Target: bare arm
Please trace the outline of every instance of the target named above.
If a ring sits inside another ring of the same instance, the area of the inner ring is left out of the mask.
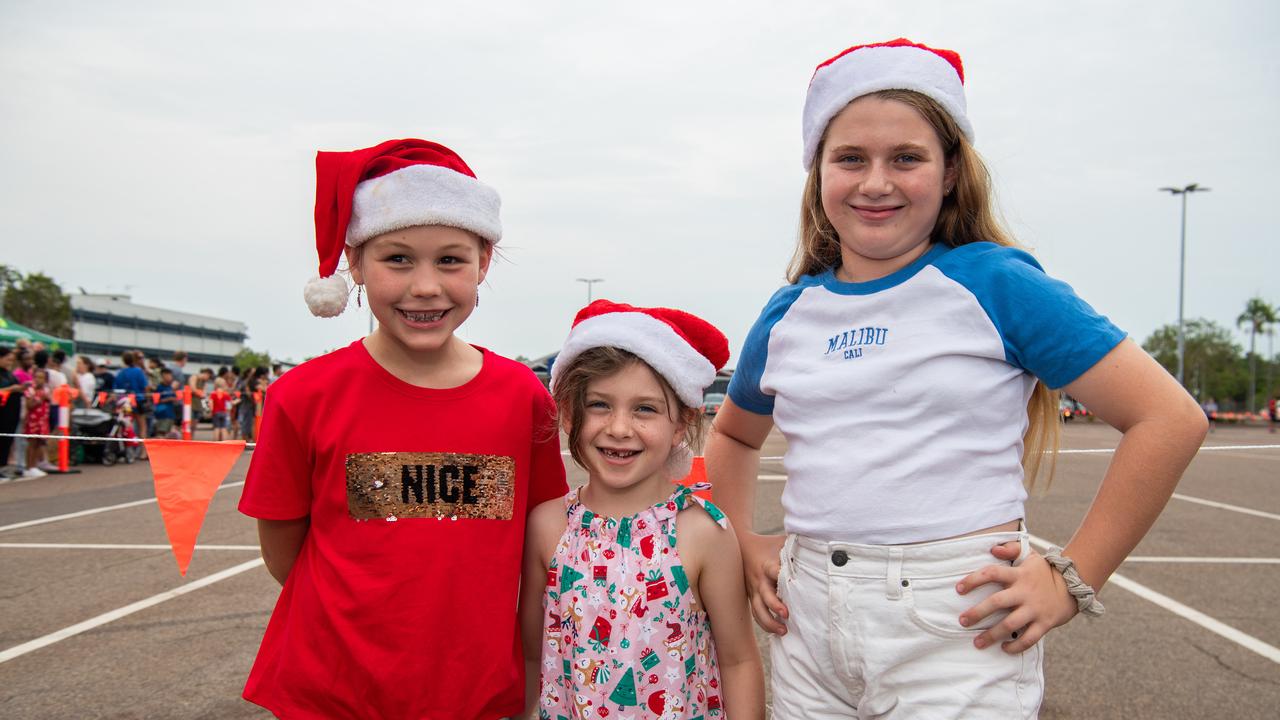
[[[763,666],[752,628],[738,544],[732,532],[726,532],[708,518],[704,518],[693,538],[697,544],[699,595],[708,614],[721,676],[723,703],[726,717],[764,720],[764,685]]]
[[[563,500],[559,498],[543,503],[530,512],[527,522],[519,610],[525,667],[525,698],[526,714],[522,716],[533,720],[538,718],[538,700],[540,688],[541,655],[543,640],[543,619],[542,596],[546,585],[549,560],[566,525]]]
[[[1207,419],[1192,397],[1160,366],[1132,341],[1126,341],[1065,389],[1098,416],[1124,434],[1108,468],[1102,484],[1084,520],[1065,549],[1064,555],[1073,558],[1084,581],[1099,589],[1152,527],[1207,433]]]
[[[1093,502],[1063,554],[1074,560],[1081,578],[1098,591],[1152,526],[1207,433],[1207,420],[1197,404],[1169,374],[1132,341],[1125,340],[1065,389],[1123,435]],[[994,580],[1010,586],[962,615],[978,619],[1001,607],[1017,608],[1006,619],[976,639],[983,647],[1025,626],[1028,630],[1016,641],[1004,644],[1007,652],[1021,652],[1036,642],[1045,632],[1070,620],[1077,612],[1061,578],[1042,560],[1014,568],[990,566],[961,582],[967,589]],[[1021,578],[1033,574],[1040,579],[1026,581],[1031,593],[1026,599],[1006,596]]]
[[[784,635],[788,609],[777,597],[776,588],[782,537],[760,535],[753,532],[756,479],[759,465],[760,449],[773,426],[771,417],[744,411],[727,398],[716,418],[707,441],[705,452],[708,477],[713,486],[717,505],[725,511],[736,531],[751,611],[757,623],[767,632]]]
[[[270,574],[283,586],[299,553],[309,529],[309,515],[301,518],[286,520],[258,520],[258,530],[262,557]]]

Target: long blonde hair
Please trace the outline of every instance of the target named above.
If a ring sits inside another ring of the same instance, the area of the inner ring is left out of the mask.
[[[925,95],[908,90],[884,90],[870,94],[877,98],[905,103],[915,109],[933,128],[941,142],[947,161],[957,170],[954,191],[945,195],[930,238],[950,247],[983,241],[1014,247],[1018,246],[996,217],[989,173],[981,158],[952,118],[937,102]],[[787,270],[787,280],[794,285],[802,276],[820,273],[841,264],[840,238],[822,208],[820,162],[815,160],[807,176],[803,192],[797,246]],[[1026,485],[1033,489],[1045,455],[1050,455],[1046,481],[1051,484],[1060,443],[1059,393],[1037,380],[1028,405],[1028,428],[1024,436],[1023,468]],[[814,155],[820,159],[825,141],[825,135]]]

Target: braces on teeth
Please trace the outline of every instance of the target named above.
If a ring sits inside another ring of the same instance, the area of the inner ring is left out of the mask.
[[[402,310],[401,312],[410,320],[416,322],[433,322],[442,318],[445,311],[440,311],[432,313],[416,313]]]

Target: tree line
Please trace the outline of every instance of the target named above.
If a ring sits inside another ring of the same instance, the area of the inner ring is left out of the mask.
[[[1202,402],[1214,398],[1223,411],[1266,411],[1269,400],[1280,395],[1280,355],[1276,351],[1275,335],[1280,323],[1280,309],[1258,296],[1248,299],[1244,311],[1237,317],[1236,326],[1249,334],[1249,346],[1247,351],[1235,341],[1231,329],[1203,317],[1185,321],[1184,382],[1189,392]],[[1177,325],[1165,325],[1153,332],[1141,345],[1172,374],[1177,366]]]

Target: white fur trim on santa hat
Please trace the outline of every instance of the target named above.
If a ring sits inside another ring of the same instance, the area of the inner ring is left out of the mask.
[[[613,312],[586,318],[573,327],[551,370],[552,389],[565,368],[578,356],[587,350],[597,347],[614,347],[633,353],[643,360],[667,381],[686,406],[700,408],[703,403],[703,391],[715,380],[716,370],[712,363],[683,338],[668,324],[642,312]]]
[[[304,298],[312,314],[321,317],[335,317],[341,314],[345,308],[348,300],[349,290],[345,280],[337,274],[323,278],[317,276],[308,281],[304,288]]]
[[[848,104],[859,97],[877,91],[895,89],[915,91],[934,99],[951,115],[971,143],[975,134],[967,117],[963,84],[957,71],[947,60],[930,50],[908,46],[859,48],[818,69],[812,79],[807,94],[803,114],[803,165],[806,171],[813,165],[816,151],[830,121]]]
[[[420,164],[408,166],[394,172],[358,183],[354,194],[352,214],[346,237],[346,245],[353,247],[384,233],[409,227],[425,225],[443,225],[468,230],[495,245],[499,242],[502,232],[499,216],[500,198],[496,191],[478,180],[446,167]]]

